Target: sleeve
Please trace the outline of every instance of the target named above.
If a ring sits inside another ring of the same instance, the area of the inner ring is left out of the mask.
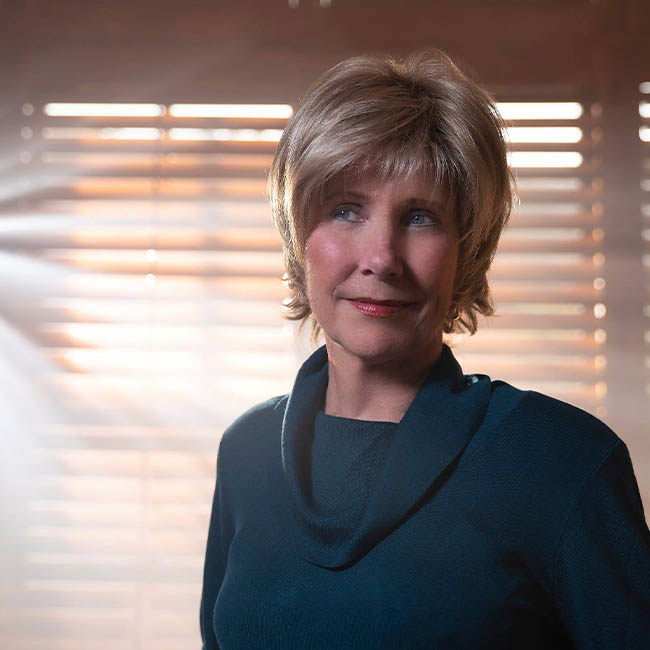
[[[598,468],[585,482],[564,527],[557,550],[554,575],[554,595],[559,617],[576,648],[603,649],[650,649],[650,533],[645,521],[642,503],[627,448],[621,440],[610,451]]]
[[[223,444],[220,443],[217,460],[216,481],[209,527],[204,565],[203,582],[200,610],[200,627],[202,642],[202,650],[219,650],[213,626],[213,614],[216,601],[225,574],[229,544],[233,534],[232,518],[227,510],[224,495]]]

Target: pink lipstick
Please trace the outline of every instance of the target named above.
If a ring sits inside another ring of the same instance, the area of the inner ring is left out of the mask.
[[[350,300],[349,302],[356,308],[366,315],[376,317],[387,317],[408,307],[411,303],[397,303],[393,301],[388,301],[384,303],[367,302],[360,300]]]

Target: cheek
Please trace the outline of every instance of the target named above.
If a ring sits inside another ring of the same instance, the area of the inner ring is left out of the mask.
[[[418,276],[421,286],[426,288],[428,292],[434,293],[440,297],[448,297],[453,293],[458,257],[458,249],[457,245],[440,241],[436,247],[420,250],[420,263],[413,266],[419,270]]]
[[[315,229],[308,239],[305,248],[305,266],[308,289],[310,293],[338,284],[345,276],[345,271],[351,260],[351,256],[348,243],[324,229]]]

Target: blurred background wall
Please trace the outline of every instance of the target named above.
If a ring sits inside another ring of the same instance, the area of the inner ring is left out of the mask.
[[[250,404],[289,391],[295,371],[310,350],[281,316],[283,286],[280,248],[265,199],[265,178],[277,139],[301,93],[322,71],[347,56],[370,52],[402,54],[424,47],[440,47],[489,87],[510,124],[511,163],[519,179],[520,202],[505,233],[491,275],[498,312],[472,339],[450,339],[466,372],[481,372],[557,396],[603,418],[628,444],[647,510],[650,506],[650,6],[646,0],[202,0],[144,2],[68,0],[0,0],[0,487],[0,571],[0,647],[15,650],[185,649],[199,646],[198,613],[202,565],[218,442],[223,429]]]

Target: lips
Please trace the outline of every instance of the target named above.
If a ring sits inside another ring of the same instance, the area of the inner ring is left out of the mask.
[[[349,299],[350,304],[363,314],[367,316],[379,318],[386,318],[394,314],[396,314],[405,310],[414,303],[410,302],[393,300],[378,300],[364,297],[356,299]]]
[[[360,303],[364,303],[389,306],[404,306],[412,303],[411,301],[397,300],[381,300],[365,297],[358,297],[350,299],[354,302]]]

